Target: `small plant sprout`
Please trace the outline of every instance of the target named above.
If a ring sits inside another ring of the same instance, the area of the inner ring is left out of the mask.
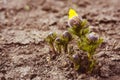
[[[83,41],[78,41],[78,45],[79,49],[84,51],[88,53],[87,54],[88,58],[91,63],[89,67],[89,71],[91,72],[92,71],[94,66],[95,66],[95,61],[93,57],[94,53],[95,55],[96,50],[103,41],[103,40],[104,39],[100,38],[99,37],[96,33],[92,32],[88,34],[87,34],[85,38],[84,37]]]
[[[46,38],[45,39],[45,40],[49,45],[54,53],[56,53],[54,45],[54,42],[57,36],[57,34],[53,32],[50,32]]]
[[[87,38],[87,42],[86,43],[89,49],[86,49],[86,51],[91,55],[89,57],[93,55],[94,55],[96,50],[103,41],[103,39],[99,37],[96,33],[92,32],[90,33],[86,36]]]
[[[67,54],[72,62],[73,62],[75,70],[81,70],[81,72],[83,71],[88,72],[92,72],[96,64],[96,60],[93,58],[95,57],[93,57],[96,52],[96,50],[100,45],[103,41],[104,40],[100,37],[94,32],[93,31],[89,25],[88,26],[88,21],[85,19],[81,19],[83,18],[79,17],[75,10],[71,9],[69,11],[69,17],[68,24],[69,26],[68,31],[63,32],[63,34],[59,36],[57,36],[57,34],[52,32],[47,36],[46,41],[48,42],[54,53],[62,53],[62,51],[65,53],[69,53]],[[76,47],[75,44],[70,44],[69,46],[70,41],[71,41],[74,40],[73,43],[74,41],[77,45]],[[74,48],[75,48],[78,47],[78,51],[80,52],[75,51]]]
[[[72,9],[70,9],[69,12],[69,16],[68,25],[70,26],[69,31],[71,33],[74,35],[75,35],[79,38],[76,39],[79,49],[83,51],[87,52],[87,54],[89,61],[91,64],[89,66],[89,71],[91,72],[93,68],[95,65],[95,60],[93,59],[93,55],[94,55],[96,50],[103,41],[103,40],[102,38],[98,38],[100,37],[95,33],[90,31],[90,30],[87,20],[83,19],[81,19],[79,18],[77,13]],[[76,63],[75,61],[74,63]],[[76,67],[75,65],[74,67]]]
[[[68,44],[72,39],[72,38],[71,34],[67,31],[65,31],[61,36],[56,38],[55,41],[55,47],[59,54],[60,53],[61,53],[63,49],[64,53],[68,53]]]
[[[73,60],[75,70],[78,70],[80,67],[80,56],[77,52],[76,54],[73,54],[71,58],[72,62]]]

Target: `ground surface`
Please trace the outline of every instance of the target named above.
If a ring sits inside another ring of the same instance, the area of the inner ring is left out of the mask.
[[[70,0],[0,0],[0,79],[3,80],[120,80],[120,4],[120,0],[73,0],[72,4]],[[49,32],[54,31],[58,33],[60,33],[65,30],[66,30],[67,26],[66,23],[68,18],[67,14],[68,10],[71,7],[75,9],[76,9],[80,16],[81,16],[89,21],[91,25],[95,26],[96,30],[97,33],[103,37],[105,41],[102,47],[101,47],[96,55],[102,66],[100,69],[99,73],[90,75],[84,74],[79,74],[71,67],[71,63],[69,63],[69,60],[63,55],[58,56],[55,60],[48,61],[47,59],[49,51],[49,48],[44,41],[44,39]],[[67,67],[66,65],[65,67],[63,62],[67,62]]]

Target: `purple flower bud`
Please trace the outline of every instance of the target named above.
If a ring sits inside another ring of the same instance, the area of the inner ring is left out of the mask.
[[[71,34],[67,31],[66,30],[63,34],[63,38],[67,38],[69,42],[70,41],[72,40],[72,38]]]
[[[97,41],[99,37],[98,36],[96,33],[92,32],[91,33],[87,35],[87,38],[91,41]]]
[[[80,58],[79,54],[77,53],[75,54],[73,54],[72,57],[75,62],[79,62]]]
[[[62,41],[58,36],[55,40],[55,41],[57,44],[61,44]]]
[[[49,38],[54,39],[56,38],[56,33],[52,32],[51,31],[48,35]]]
[[[73,18],[68,20],[68,25],[71,27],[75,27],[73,26],[78,27],[79,27],[82,19],[77,16],[73,17]]]

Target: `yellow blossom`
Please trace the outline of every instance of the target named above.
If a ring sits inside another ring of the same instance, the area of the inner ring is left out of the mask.
[[[72,17],[78,16],[77,12],[73,9],[70,9],[69,12],[69,19],[74,18]]]

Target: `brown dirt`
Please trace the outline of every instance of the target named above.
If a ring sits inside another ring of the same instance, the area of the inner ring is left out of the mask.
[[[120,80],[120,4],[119,6],[120,0],[71,0],[72,4],[69,0],[0,0],[0,79],[3,80]],[[58,33],[60,33],[65,30],[68,26],[66,25],[67,19],[68,18],[67,13],[70,7],[76,9],[80,16],[81,16],[89,21],[91,25],[95,26],[97,34],[98,33],[103,37],[105,41],[103,45],[101,46],[96,55],[98,60],[102,66],[101,67],[99,71],[95,74],[87,75],[89,74],[78,74],[73,68],[71,63],[66,56],[62,54],[58,56],[54,60],[48,61],[49,53],[49,48],[45,42],[44,43],[44,39],[49,32],[54,31]]]

